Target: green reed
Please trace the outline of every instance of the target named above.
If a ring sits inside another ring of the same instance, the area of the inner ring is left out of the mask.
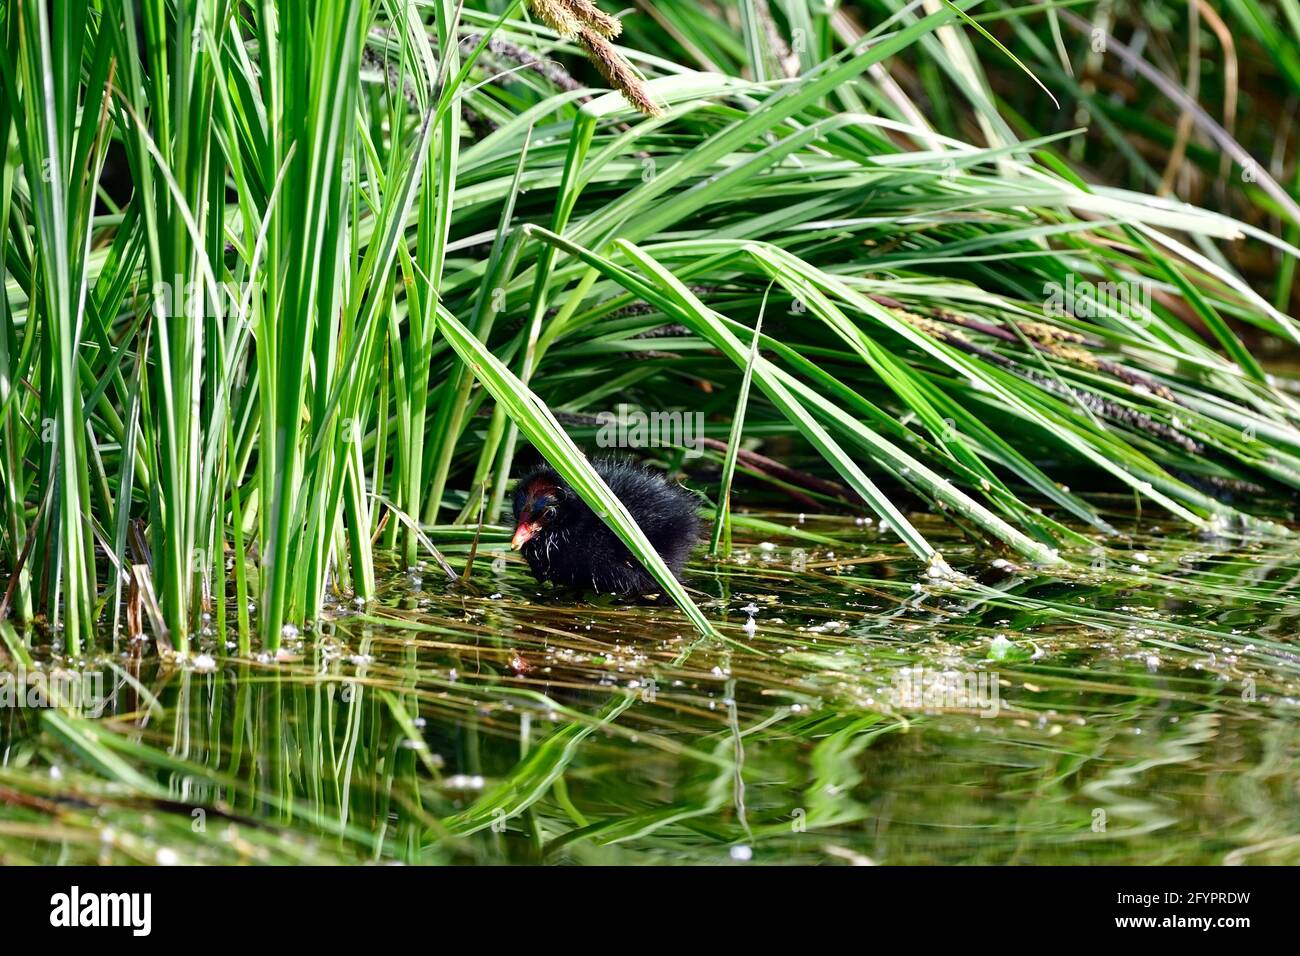
[[[1008,10],[967,0],[920,14],[893,7],[868,30],[849,30],[819,4],[730,4],[743,33],[729,36],[688,4],[662,3],[662,22],[630,17],[613,93],[584,87],[584,49],[530,19],[524,3],[101,0],[86,4],[16,0],[3,10],[0,112],[3,306],[0,321],[0,563],[6,572],[5,615],[52,624],[69,654],[140,622],[176,651],[209,626],[271,652],[334,603],[374,597],[376,553],[394,551],[406,567],[433,560],[438,521],[498,520],[522,438],[547,455],[655,574],[701,633],[714,630],[574,444],[583,420],[618,403],[703,414],[717,439],[777,439],[821,459],[820,485],[773,473],[734,451],[725,470],[798,491],[811,503],[873,514],[943,577],[947,564],[908,511],[940,511],[969,535],[1045,565],[1080,556],[1092,542],[1064,519],[1104,533],[1111,527],[1078,486],[1119,489],[1206,532],[1236,526],[1282,534],[1265,499],[1300,488],[1298,407],[1232,331],[1244,323],[1291,344],[1300,337],[1285,309],[1261,296],[1221,252],[1251,239],[1289,263],[1297,251],[1283,239],[1220,213],[1084,181],[1067,162],[1071,131],[1017,134],[979,77],[995,67],[1019,78],[1038,64],[987,35],[985,24],[1054,22],[1051,6]],[[935,110],[974,123],[930,125],[902,83],[908,58],[942,51],[962,51],[945,69],[956,93]],[[654,452],[676,468],[681,448]],[[679,325],[663,342],[642,335]]]

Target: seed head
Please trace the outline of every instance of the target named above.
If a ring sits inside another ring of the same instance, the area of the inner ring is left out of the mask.
[[[589,57],[611,88],[619,90],[633,107],[647,116],[656,117],[662,115],[662,111],[652,99],[637,73],[617,49],[604,35],[584,27],[577,35],[578,42],[587,50]]]
[[[577,37],[582,29],[591,30],[607,38],[617,37],[621,32],[622,26],[619,20],[603,12],[590,0],[530,0],[530,6],[542,21],[562,36]]]

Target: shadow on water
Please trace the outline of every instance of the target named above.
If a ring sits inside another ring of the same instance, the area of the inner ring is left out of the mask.
[[[896,539],[852,521],[770,518],[788,531],[741,545],[726,563],[697,565],[690,583],[732,644],[701,640],[672,608],[574,600],[540,591],[518,563],[480,554],[475,592],[439,591],[433,574],[390,573],[380,600],[365,609],[342,606],[277,660],[235,660],[233,645],[211,647],[178,668],[129,646],[85,663],[81,679],[99,680],[77,710],[34,706],[19,690],[75,674],[48,657],[20,676],[12,654],[0,658],[10,677],[0,711],[0,863],[311,863],[389,861],[416,863],[1300,863],[1300,660],[1295,639],[1300,546],[1168,536],[1178,528],[1135,527],[1093,567],[1061,575],[1012,566],[949,536],[945,557],[972,577],[957,583],[933,579]],[[935,522],[923,532],[941,542],[945,531]]]

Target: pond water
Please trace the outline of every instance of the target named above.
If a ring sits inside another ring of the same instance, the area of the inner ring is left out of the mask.
[[[935,581],[893,536],[853,520],[767,514],[740,533],[730,561],[693,564],[689,586],[728,640],[701,640],[674,608],[576,599],[539,588],[496,536],[481,547],[471,589],[447,589],[435,570],[389,573],[380,599],[366,608],[343,604],[278,660],[236,660],[232,646],[210,641],[186,666],[161,666],[152,647],[104,651],[82,667],[103,681],[84,714],[15,705],[0,706],[0,863],[250,862],[865,864],[1076,863],[1300,863],[1300,642],[1296,642],[1300,541],[1203,538],[1167,522],[1129,520],[1097,566],[1061,573],[1019,567],[957,537],[936,519],[915,519],[967,581]],[[45,656],[44,674],[66,666]]]

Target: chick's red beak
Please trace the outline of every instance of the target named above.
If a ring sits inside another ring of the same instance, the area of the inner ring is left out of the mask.
[[[536,522],[521,521],[517,527],[511,542],[511,546],[513,550],[519,550],[541,530],[541,524]]]

